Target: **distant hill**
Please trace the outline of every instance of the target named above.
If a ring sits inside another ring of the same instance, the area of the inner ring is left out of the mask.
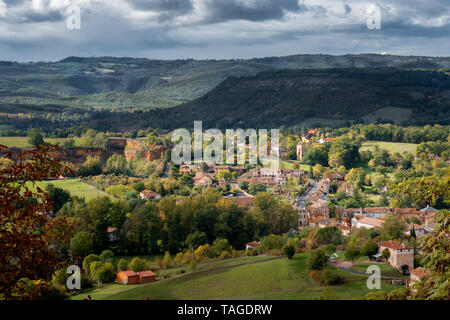
[[[222,128],[241,126],[259,128],[263,127],[270,128],[285,125],[296,125],[309,118],[328,120],[355,120],[373,114],[382,119],[390,119],[393,109],[400,113],[403,109],[409,123],[414,123],[439,121],[444,122],[450,119],[450,78],[448,74],[431,71],[414,71],[389,68],[351,68],[343,69],[276,70],[263,72],[251,77],[229,78],[207,94],[190,102],[166,111],[171,122],[166,125],[192,127],[192,120],[203,120],[206,126]]]
[[[253,76],[263,71],[279,69],[332,68],[346,68],[393,67],[413,69],[450,69],[450,58],[361,54],[340,56],[320,55],[296,55],[284,57],[273,57],[252,59],[216,60],[152,60],[140,58],[120,58],[110,57],[92,58],[72,57],[56,62],[23,63],[0,61],[0,107],[2,112],[10,113],[23,112],[35,112],[36,108],[45,112],[61,112],[76,109],[102,108],[120,110],[162,108],[171,107],[201,97],[229,77]]]

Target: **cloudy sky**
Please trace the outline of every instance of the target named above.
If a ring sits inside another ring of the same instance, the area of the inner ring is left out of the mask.
[[[450,0],[257,0],[0,0],[0,60],[29,61],[54,61],[70,56],[121,56],[165,59],[188,58],[204,59],[241,58],[276,56],[305,53],[343,54],[352,53],[385,53],[407,55],[450,56]],[[380,12],[380,29],[368,29],[367,22],[370,17],[375,17],[376,7]],[[76,22],[76,8],[80,8],[81,29],[69,29],[66,24]]]

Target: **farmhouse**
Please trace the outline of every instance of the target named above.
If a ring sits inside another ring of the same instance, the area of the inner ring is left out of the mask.
[[[212,185],[213,183],[213,178],[209,173],[201,172],[197,172],[193,179],[195,185],[200,185],[206,187],[208,187]]]
[[[389,264],[395,267],[404,274],[409,274],[412,269],[413,271],[414,265],[414,248],[403,243],[396,241],[390,240],[386,241],[377,243],[379,247],[379,254],[381,254],[385,249],[389,249],[390,255],[388,262]]]
[[[140,196],[142,200],[160,199],[161,199],[161,195],[160,194],[150,190],[142,190],[144,191],[140,192]]]
[[[410,281],[409,285],[412,286],[419,282],[426,276],[431,273],[429,271],[421,267],[419,267],[410,271]],[[413,289],[412,289],[413,292],[417,290]]]
[[[351,220],[352,226],[352,228],[365,228],[367,229],[380,228],[384,222],[384,220],[369,217],[361,216],[356,216]]]
[[[117,273],[115,282],[118,283],[125,284],[123,285],[133,284],[137,284],[140,282],[140,278],[138,273],[130,270],[126,270],[128,271],[121,271]]]
[[[121,271],[117,273],[115,282],[120,283],[125,285],[138,284],[143,284],[152,282],[156,281],[156,275],[150,270],[143,271],[139,272],[137,272],[130,270],[126,270],[128,271]]]
[[[260,242],[258,241],[253,241],[251,242],[246,244],[246,250],[252,249],[252,250],[257,248],[258,245],[259,247]]]

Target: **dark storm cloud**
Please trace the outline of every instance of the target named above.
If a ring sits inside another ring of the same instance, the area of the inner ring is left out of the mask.
[[[218,0],[206,0],[207,18],[210,22],[220,22],[232,20],[262,21],[272,19],[281,19],[286,11],[295,12],[305,11],[306,7],[297,0],[264,0],[242,1],[232,0],[228,1]]]
[[[56,22],[61,21],[65,18],[63,14],[61,12],[57,11],[39,12],[30,11],[26,13],[22,16],[21,22],[24,23],[29,23],[48,22]]]

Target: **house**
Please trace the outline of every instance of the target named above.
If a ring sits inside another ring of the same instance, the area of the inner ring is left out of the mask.
[[[114,227],[108,227],[107,230],[107,240],[110,242],[114,242],[119,240],[119,235],[118,228]]]
[[[390,240],[386,241],[377,243],[379,247],[379,254],[381,254],[385,249],[389,249],[390,255],[388,262],[389,264],[395,267],[404,274],[409,274],[414,268],[414,248],[403,243],[396,241]]]
[[[326,194],[329,192],[330,186],[331,184],[329,179],[323,179],[317,184],[318,190],[319,190]]]
[[[180,166],[179,173],[182,174],[191,174],[200,170],[200,166],[196,165],[192,165],[187,164]]]
[[[160,194],[150,190],[142,190],[144,191],[140,192],[140,196],[142,200],[160,199],[161,199],[161,195]]]
[[[206,187],[208,187],[212,185],[213,183],[213,178],[211,175],[211,174],[203,172],[197,172],[193,179],[195,185],[200,185]]]
[[[251,242],[246,244],[246,250],[252,249],[252,250],[257,248],[260,244],[260,242],[258,241],[253,241]]]
[[[144,284],[154,282],[156,281],[156,276],[151,270],[148,270],[144,271],[138,272],[139,278],[139,283]]]
[[[412,229],[414,228],[414,231],[416,235],[416,237],[420,237],[428,234],[432,232],[433,230],[433,229],[426,225],[408,224],[407,223],[407,228],[406,235],[410,236],[411,234]]]
[[[377,228],[381,228],[384,222],[384,220],[369,217],[361,216],[356,216],[351,220],[352,226],[352,228],[363,228],[370,229]]]
[[[140,282],[140,278],[138,273],[131,270],[126,270],[128,271],[121,271],[116,274],[116,278],[115,282],[118,283],[120,283],[125,285],[132,284],[139,284]]]
[[[421,281],[424,277],[430,274],[431,273],[427,270],[421,267],[419,267],[410,271],[410,279],[409,286],[413,286],[417,283]],[[411,290],[414,292],[417,290],[413,289]]]
[[[391,212],[391,210],[390,208],[382,207],[374,207],[372,208],[364,208],[364,210],[362,210],[362,215],[367,217],[374,218],[378,219],[383,217],[387,215],[387,214]]]
[[[120,271],[116,274],[116,278],[115,282],[120,283],[125,285],[138,284],[143,284],[152,282],[156,281],[156,275],[150,270],[143,271],[139,272],[136,272],[131,270],[127,270],[125,271]]]
[[[325,219],[329,219],[329,209],[325,202],[318,202],[310,205],[306,207],[306,216],[311,226],[312,223],[316,223],[319,221],[318,218]]]

